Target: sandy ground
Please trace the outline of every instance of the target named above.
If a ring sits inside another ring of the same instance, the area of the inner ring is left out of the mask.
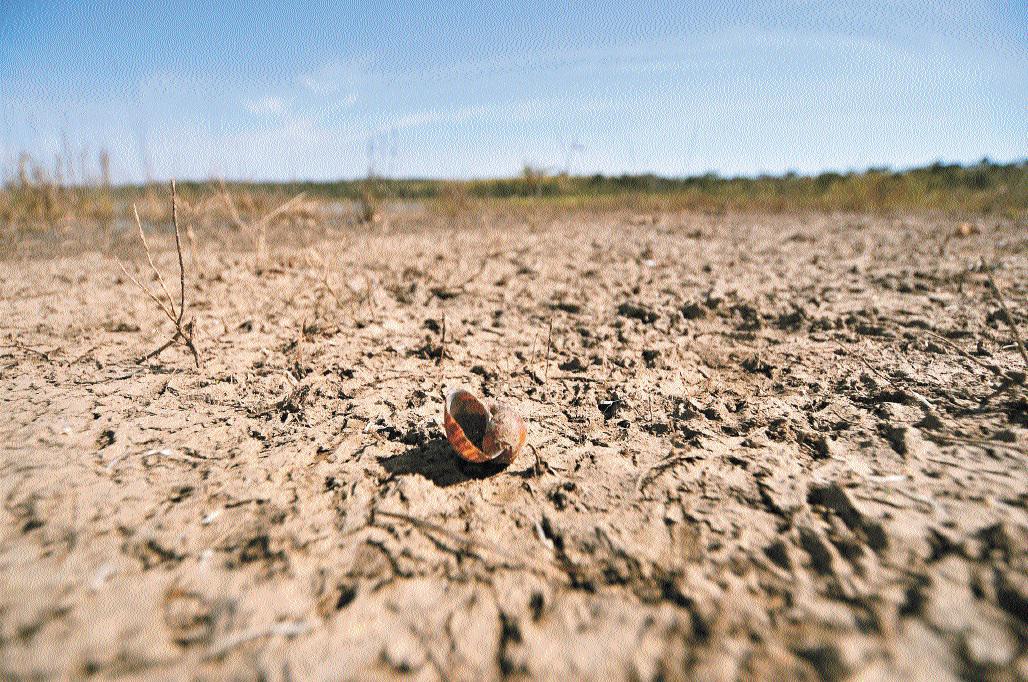
[[[167,340],[172,326],[118,268],[117,252],[152,286],[129,234],[102,249],[9,244],[0,265],[0,672],[4,679],[118,677],[157,679],[878,679],[1028,679],[1028,425],[1024,364],[988,279],[993,276],[1021,330],[1028,330],[1028,230],[1014,222],[979,221],[980,233],[960,236],[956,220],[922,218],[610,215],[549,220],[466,220],[458,229],[433,218],[368,230],[340,228],[278,238],[259,270],[253,250],[204,233],[187,257],[187,319],[194,317],[202,369],[180,345],[142,366],[134,360]],[[528,424],[529,447],[504,471],[463,464],[450,451],[441,430],[443,390],[464,385],[515,406]],[[177,286],[174,251],[167,233],[154,237],[170,289]],[[439,364],[445,318],[445,362]]]

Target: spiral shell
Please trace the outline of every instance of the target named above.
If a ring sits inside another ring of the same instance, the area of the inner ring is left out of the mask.
[[[526,428],[521,418],[510,407],[494,404],[488,406],[466,389],[455,389],[447,395],[444,407],[444,425],[448,441],[459,456],[464,460],[475,463],[496,462],[508,464],[516,458],[526,439]]]

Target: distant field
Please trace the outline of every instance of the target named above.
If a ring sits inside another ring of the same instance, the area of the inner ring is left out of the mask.
[[[375,181],[385,196],[409,199],[434,199],[453,202],[480,199],[546,199],[560,205],[608,208],[623,202],[675,209],[753,210],[760,211],[821,210],[867,211],[912,210],[999,213],[1018,216],[1028,210],[1028,160],[999,165],[985,160],[972,166],[938,164],[901,171],[878,169],[843,174],[831,172],[813,176],[795,175],[726,178],[713,174],[683,178],[667,178],[654,175],[590,176],[549,175],[530,167],[514,178],[462,181],[382,179]],[[236,184],[232,186],[251,191],[282,191],[288,194],[305,191],[310,195],[341,199],[358,199],[367,186],[367,180],[328,183]],[[194,191],[203,192],[205,182],[190,186]]]
[[[188,205],[223,212],[226,220],[265,214],[288,199],[302,193],[308,209],[322,202],[358,202],[370,221],[378,204],[395,200],[425,202],[453,215],[485,207],[537,207],[553,209],[600,210],[619,208],[646,211],[762,212],[843,211],[880,214],[894,212],[914,213],[985,214],[1021,219],[1028,215],[1028,159],[1001,165],[985,159],[971,166],[940,164],[906,170],[870,169],[862,172],[726,178],[713,174],[683,178],[665,178],[654,175],[590,176],[551,175],[528,166],[517,177],[470,181],[376,178],[312,183],[180,182],[181,195]],[[156,198],[165,188],[153,185],[111,186],[104,171],[92,180],[62,181],[60,172],[47,173],[42,166],[25,159],[16,177],[0,188],[0,228],[24,225],[47,225],[75,219],[106,219],[131,216],[131,206],[136,203],[144,217],[161,218],[167,203]],[[231,208],[223,199],[231,197]]]

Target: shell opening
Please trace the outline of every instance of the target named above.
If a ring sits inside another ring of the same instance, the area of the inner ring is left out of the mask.
[[[473,461],[484,461],[489,459],[483,451],[483,445],[490,418],[490,410],[475,396],[468,390],[458,389],[451,392],[446,398],[446,418],[451,421],[447,427],[447,434],[451,444],[466,459]]]
[[[483,449],[483,442],[488,420],[487,415],[472,411],[464,411],[454,415],[454,419],[458,422],[466,437],[479,449]]]

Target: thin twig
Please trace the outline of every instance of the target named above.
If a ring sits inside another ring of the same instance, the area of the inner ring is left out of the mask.
[[[986,364],[966,351],[950,340],[943,336],[931,330],[925,330],[928,334],[947,345],[974,363],[998,376],[1002,377],[1004,373],[996,367]]]
[[[1028,454],[1028,450],[1016,443],[1004,442],[986,439],[972,438],[967,438],[935,433],[926,433],[925,435],[928,439],[943,443],[960,444],[983,448],[984,449],[999,449],[1023,455]]]
[[[437,363],[438,365],[442,366],[445,357],[446,349],[446,317],[444,313],[442,317],[441,334],[441,339],[440,354]]]
[[[133,209],[135,220],[140,238],[144,246],[144,250],[149,264],[151,268],[156,275],[163,291],[168,300],[171,316],[174,320],[176,313],[173,299],[166,286],[165,281],[160,271],[156,268],[142,227],[141,222],[136,205],[133,203]]]
[[[157,356],[177,341],[181,337],[177,331],[174,336],[158,348],[139,359],[137,363],[142,364]]]
[[[231,219],[239,228],[252,233],[251,237],[259,234],[267,224],[274,218],[288,210],[294,205],[306,197],[306,192],[301,192],[286,201],[256,221],[249,223],[243,220],[234,203],[223,179],[219,181],[223,201],[229,210]]]
[[[245,230],[249,227],[241,218],[228,191],[223,178],[219,182],[223,201],[229,210],[230,217],[239,229]]]
[[[410,631],[420,643],[430,663],[441,681],[452,679],[452,675],[448,674],[445,668],[440,661],[436,658],[432,644],[428,640],[427,636],[412,623],[409,626]]]
[[[74,359],[67,363],[69,366],[74,365],[92,354],[96,350],[101,346],[99,345],[94,345],[79,355]]]
[[[854,357],[870,371],[890,385],[894,385],[893,381],[881,371],[869,363],[863,355],[853,353],[848,349],[844,347],[841,343],[836,342],[836,345],[848,355]]]
[[[529,370],[534,370],[534,365],[536,354],[536,345],[538,338],[538,331],[533,335],[533,339],[528,367]]]
[[[836,341],[836,345],[846,353],[855,357],[869,370],[878,376],[891,386],[897,387],[896,383],[886,375],[872,365],[866,358],[861,355],[852,353],[841,344]],[[908,387],[905,389],[922,407],[932,413],[936,412],[934,405],[922,394]]]
[[[1018,348],[1026,367],[1028,367],[1028,352],[1026,350],[1015,321],[1005,301],[1003,293],[991,275],[988,278],[988,282],[1004,313],[1005,319],[1011,330]]]
[[[306,192],[301,192],[280,205],[253,224],[253,228],[262,228],[270,221],[293,206],[293,205],[306,197]]]
[[[482,257],[478,269],[459,284],[454,286],[446,286],[445,289],[449,291],[460,292],[464,292],[471,283],[478,279],[485,270],[491,259],[501,255],[502,252],[491,252]]]
[[[685,452],[677,452],[657,462],[641,474],[637,480],[637,491],[642,492],[646,485],[657,477],[663,471],[670,468],[679,463],[686,461],[690,455]]]
[[[312,624],[308,621],[285,621],[226,636],[223,640],[212,645],[202,656],[205,660],[219,659],[236,647],[254,640],[274,636],[281,636],[289,638],[304,634],[313,628]]]
[[[123,273],[140,289],[152,300],[156,303],[161,311],[174,323],[176,322],[175,314],[167,308],[167,307],[149,288],[145,286],[130,273],[129,273],[124,264],[119,260],[119,265]]]
[[[175,241],[179,268],[180,294],[179,305],[176,311],[173,298],[165,285],[163,277],[153,261],[152,254],[136,210],[136,220],[139,233],[149,265],[156,275],[167,298],[167,304],[153,291],[130,274],[124,264],[119,261],[119,265],[125,275],[153,301],[175,326],[174,335],[158,348],[136,361],[141,364],[157,356],[167,348],[179,341],[188,348],[192,354],[196,366],[200,368],[200,357],[194,342],[194,320],[184,321],[185,309],[185,272],[180,230],[177,211],[177,189],[174,179],[171,184],[172,194],[172,217],[175,233]]]
[[[180,272],[180,303],[178,315],[178,322],[180,326],[185,310],[185,294],[183,254],[181,246],[180,231],[177,216],[177,198],[176,183],[173,178],[171,182],[172,198],[172,216],[175,233],[175,241]]]
[[[516,569],[533,569],[546,575],[554,568],[552,564],[532,561],[522,561],[492,543],[463,536],[438,525],[407,514],[376,509],[374,515],[407,522],[431,538],[433,533],[442,536],[459,547],[456,551],[478,559],[488,564],[474,549],[484,549],[505,561],[504,567]]]
[[[552,312],[549,321],[545,359],[544,380],[544,385],[548,380],[548,373],[550,354],[550,349],[553,321]]]
[[[50,353],[53,353],[56,349],[49,351],[41,351],[26,345],[16,339],[12,338],[12,344],[0,344],[0,347],[20,350],[34,354],[42,358],[47,361],[51,361]]]
[[[565,375],[555,375],[555,380],[576,381],[591,383],[604,383],[608,380],[602,378],[598,378],[585,376]]]

